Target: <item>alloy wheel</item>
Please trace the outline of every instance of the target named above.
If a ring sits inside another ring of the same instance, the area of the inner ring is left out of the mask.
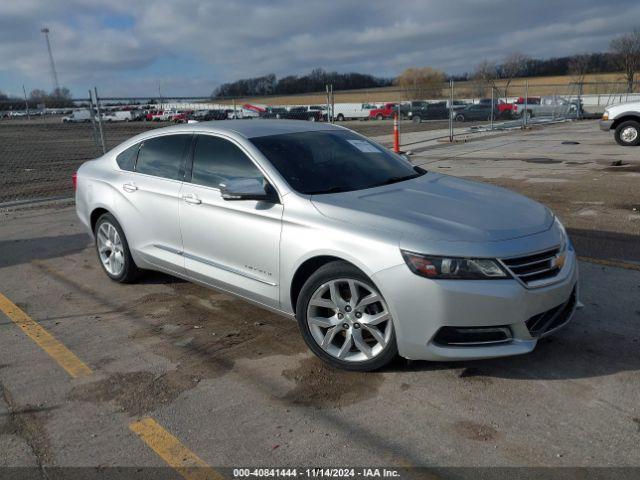
[[[107,272],[113,276],[117,277],[122,274],[125,264],[124,248],[119,234],[116,228],[110,222],[103,222],[99,227],[97,233],[97,246],[100,259]]]
[[[355,279],[344,278],[329,281],[320,286],[313,294],[308,304],[306,320],[310,331],[317,344],[332,357],[349,362],[359,362],[373,359],[382,353],[392,339],[392,320],[388,308],[381,295],[372,286]]]

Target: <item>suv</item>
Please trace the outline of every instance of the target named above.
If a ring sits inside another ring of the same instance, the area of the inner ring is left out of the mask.
[[[636,101],[607,107],[600,121],[600,126],[601,130],[608,131],[613,130],[615,139],[618,144],[622,146],[636,146],[640,144],[640,102]]]

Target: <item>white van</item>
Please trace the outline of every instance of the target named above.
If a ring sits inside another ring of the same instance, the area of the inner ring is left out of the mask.
[[[333,118],[337,121],[341,121],[353,119],[369,119],[369,110],[376,108],[375,105],[364,103],[337,103],[333,105]]]
[[[63,117],[62,120],[63,123],[83,123],[91,121],[91,116],[89,110],[77,110],[71,113],[71,115]]]

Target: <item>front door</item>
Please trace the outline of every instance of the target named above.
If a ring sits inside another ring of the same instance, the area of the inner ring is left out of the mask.
[[[258,167],[238,145],[229,139],[218,136],[202,134],[195,137],[191,181],[183,183],[179,210],[186,270],[188,275],[196,279],[273,307],[279,307],[279,249],[283,206],[279,203],[249,200],[229,201],[223,199],[219,187],[229,180],[251,178],[266,181]]]

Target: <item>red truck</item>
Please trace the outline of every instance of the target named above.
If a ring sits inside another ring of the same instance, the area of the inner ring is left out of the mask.
[[[393,118],[394,115],[398,113],[398,103],[386,103],[383,107],[370,110],[369,114],[369,118],[379,120]]]

